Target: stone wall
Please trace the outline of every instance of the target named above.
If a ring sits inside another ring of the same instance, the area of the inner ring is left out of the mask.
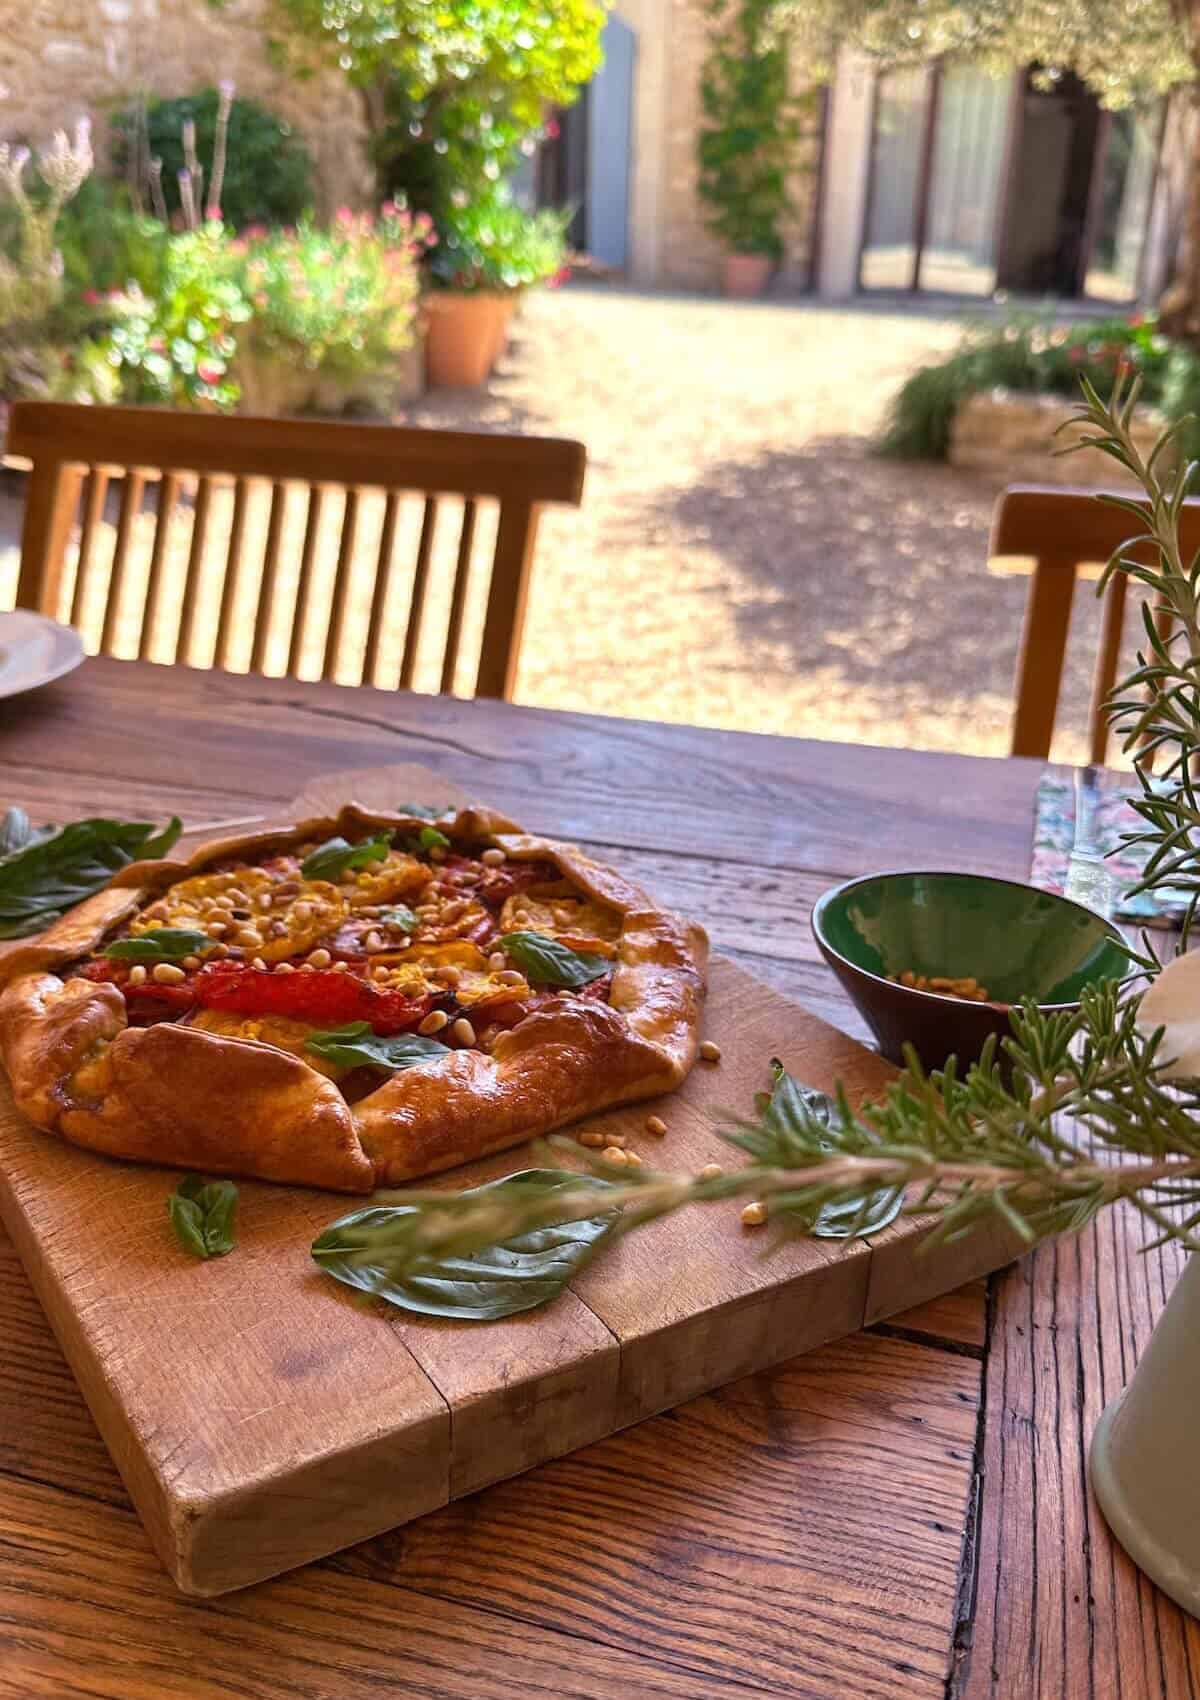
[[[952,426],[948,457],[950,464],[1003,482],[1101,486],[1131,482],[1130,477],[1107,455],[1092,448],[1069,455],[1057,454],[1079,433],[1065,430],[1060,437],[1057,429],[1079,412],[1077,402],[1063,397],[1013,393],[999,389],[971,396],[959,407]],[[1134,420],[1133,433],[1142,455],[1147,455],[1164,427],[1164,418],[1149,408],[1142,408]]]
[[[88,111],[96,121],[98,153],[103,160],[107,144],[105,113],[114,103],[141,90],[151,96],[182,96],[228,76],[241,94],[257,99],[294,125],[314,156],[320,210],[328,212],[340,204],[360,205],[370,200],[371,180],[363,149],[364,130],[353,93],[341,77],[328,73],[304,81],[289,76],[270,63],[262,29],[262,0],[229,0],[217,11],[204,0],[0,0],[0,140],[43,141],[56,129]]]
[[[664,90],[665,110],[663,118],[664,186],[658,282],[678,287],[710,291],[717,286],[723,249],[706,227],[698,187],[697,145],[701,122],[700,81],[710,26],[699,0],[670,0],[667,27],[669,31],[669,73]],[[806,128],[813,133],[797,150],[797,165],[792,184],[793,212],[781,232],[785,251],[774,288],[791,294],[807,287],[816,177],[816,116]]]

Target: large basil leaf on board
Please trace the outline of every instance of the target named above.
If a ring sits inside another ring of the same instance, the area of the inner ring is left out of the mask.
[[[816,1237],[839,1238],[862,1237],[881,1231],[895,1219],[903,1205],[903,1188],[888,1188],[871,1194],[864,1211],[862,1199],[856,1198],[827,1202],[807,1223],[807,1232]],[[829,1126],[837,1108],[827,1094],[798,1083],[777,1061],[773,1060],[774,1086],[764,1112],[764,1122],[786,1130],[789,1121],[796,1122],[803,1109],[825,1125]],[[835,1149],[831,1142],[827,1148],[832,1155]]]
[[[14,822],[12,810],[6,818],[3,842],[12,847],[0,851],[0,938],[23,937],[44,929],[70,908],[105,885],[112,875],[136,860],[164,855],[178,839],[182,823],[175,817],[161,830],[151,823],[128,822],[105,818],[88,818],[60,828],[29,829],[28,820]]]
[[[314,1241],[310,1253],[323,1270],[341,1282],[408,1311],[431,1316],[483,1321],[496,1320],[530,1310],[553,1300],[601,1246],[618,1221],[617,1211],[535,1230],[464,1257],[423,1263],[414,1258],[409,1233],[416,1210],[409,1206],[373,1206],[341,1218]],[[470,1190],[465,1197],[489,1194],[502,1203],[505,1194],[549,1185],[572,1186],[579,1176],[552,1170],[528,1170]]]

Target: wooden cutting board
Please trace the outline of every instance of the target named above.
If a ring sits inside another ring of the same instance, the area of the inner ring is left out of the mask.
[[[987,1232],[920,1256],[921,1226],[903,1220],[870,1242],[800,1241],[764,1258],[764,1236],[742,1228],[736,1202],[696,1209],[642,1228],[600,1257],[552,1306],[496,1324],[428,1320],[360,1302],[314,1267],[307,1250],[315,1234],[354,1203],[330,1194],[243,1182],[234,1255],[198,1264],[175,1245],[164,1207],[178,1173],[117,1163],[72,1148],[33,1129],[0,1086],[0,1212],[161,1559],[183,1592],[208,1596],[244,1586],[385,1530],[744,1374],[803,1352],[947,1290],[1010,1259],[1013,1244]],[[705,1031],[723,1047],[719,1066],[699,1064],[677,1094],[595,1118],[592,1124],[623,1133],[648,1162],[683,1170],[732,1157],[713,1129],[723,1117],[749,1113],[776,1054],[799,1079],[826,1090],[843,1081],[853,1101],[878,1092],[895,1071],[873,1053],[720,957],[712,963]],[[357,800],[367,806],[463,801],[428,770],[403,767],[342,774],[312,784],[294,806],[297,817]],[[529,1166],[522,1148],[440,1177],[438,1185],[459,1187]],[[665,1140],[644,1133],[649,1112],[668,1122]]]

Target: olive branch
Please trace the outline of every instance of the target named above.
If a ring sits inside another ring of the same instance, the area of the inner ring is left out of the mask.
[[[743,1198],[764,1204],[777,1241],[813,1231],[820,1212],[834,1203],[849,1214],[848,1232],[866,1231],[880,1193],[905,1190],[908,1210],[931,1218],[930,1244],[956,1238],[992,1219],[1029,1243],[1046,1234],[1081,1229],[1112,1202],[1127,1199],[1153,1229],[1153,1245],[1173,1240],[1200,1250],[1200,1080],[1174,1080],[1164,1032],[1139,1025],[1140,992],[1128,981],[1104,981],[1084,990],[1077,1010],[1044,1015],[1030,1002],[1011,1012],[1011,1033],[960,1076],[952,1059],[944,1070],[926,1073],[910,1051],[906,1069],[880,1101],[852,1110],[844,1092],[816,1107],[806,1093],[772,1094],[755,1119],[722,1128],[722,1137],[745,1161],[723,1173],[675,1174],[591,1160],[585,1172],[551,1171],[554,1180],[513,1189],[507,1197],[408,1191],[387,1195],[399,1209],[373,1249],[390,1276],[411,1274],[561,1224],[621,1209],[607,1241],[681,1208]],[[1142,789],[1131,802],[1142,824],[1124,838],[1149,852],[1138,892],[1169,884],[1192,894],[1183,936],[1200,904],[1200,804],[1193,773],[1200,751],[1200,555],[1185,563],[1178,534],[1181,509],[1195,469],[1176,452],[1183,419],[1166,431],[1143,460],[1130,430],[1141,382],[1125,371],[1106,403],[1085,379],[1081,411],[1069,423],[1084,430],[1073,447],[1099,447],[1135,477],[1144,497],[1099,496],[1136,516],[1140,529],[1107,563],[1097,593],[1120,571],[1143,586],[1145,647],[1105,708]],[[1144,957],[1132,952],[1140,973],[1153,980],[1162,967],[1147,945]],[[550,1145],[584,1156],[573,1140],[557,1138]]]

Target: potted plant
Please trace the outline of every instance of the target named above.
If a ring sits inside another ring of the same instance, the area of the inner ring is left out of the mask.
[[[240,328],[234,370],[244,411],[269,415],[302,411],[340,412],[351,406],[385,412],[397,401],[412,398],[415,376],[408,356],[415,347],[419,285],[418,262],[432,233],[430,222],[388,202],[378,217],[341,208],[328,230],[304,221],[294,229],[251,227],[229,245],[233,277],[248,306],[248,317]]]
[[[700,84],[702,123],[698,139],[699,193],[706,206],[708,227],[727,251],[720,268],[723,293],[736,299],[760,296],[782,256],[781,222],[790,210],[788,179],[793,166],[803,98],[789,95],[787,51],[775,24],[776,0],[712,0],[708,8],[711,36]]]
[[[518,206],[505,188],[456,210],[444,219],[426,264],[430,292],[427,297],[426,368],[429,387],[477,386],[485,382],[505,346],[509,322],[521,291],[534,285],[555,282],[564,274],[565,229],[569,214],[546,210],[531,213]]]

